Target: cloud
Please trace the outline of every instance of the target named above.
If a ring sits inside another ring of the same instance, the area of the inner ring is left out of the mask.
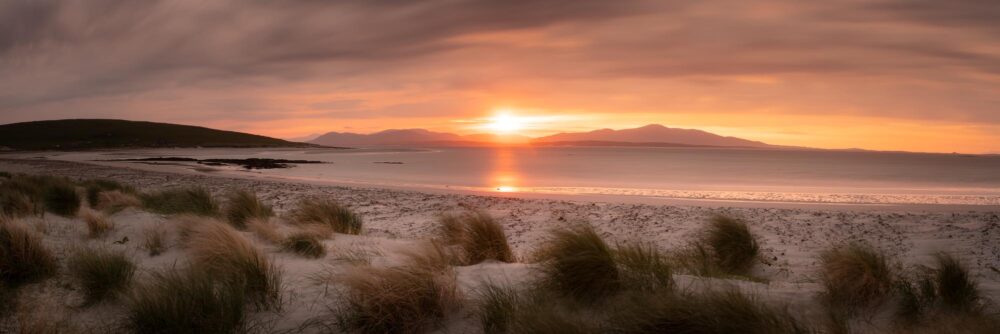
[[[595,113],[756,112],[760,110],[799,115],[855,115],[1000,125],[996,87],[1000,84],[1000,43],[1000,3],[987,0],[958,1],[900,0],[803,2],[799,1],[743,2],[556,0],[551,1],[397,0],[300,1],[93,0],[13,0],[0,3],[0,122],[73,116],[155,117],[164,120],[222,123],[325,117],[338,120],[402,118],[467,118],[504,102],[534,109],[569,110]]]

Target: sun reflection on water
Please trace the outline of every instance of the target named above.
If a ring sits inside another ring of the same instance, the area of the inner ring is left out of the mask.
[[[519,175],[516,168],[515,153],[509,148],[499,148],[494,151],[492,162],[492,171],[488,182],[496,192],[518,192],[518,187]]]

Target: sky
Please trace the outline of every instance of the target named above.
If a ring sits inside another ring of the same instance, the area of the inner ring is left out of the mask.
[[[181,123],[288,138],[335,131],[367,133],[392,128],[421,128],[465,134],[488,131],[490,120],[500,113],[519,120],[518,133],[532,136],[607,128],[630,128],[657,122],[670,127],[693,128],[775,144],[817,147],[975,153],[1000,152],[1000,8],[1000,1],[869,0],[865,1],[723,1],[485,0],[202,1],[198,0],[8,0],[0,3],[0,123],[69,118],[113,118]]]

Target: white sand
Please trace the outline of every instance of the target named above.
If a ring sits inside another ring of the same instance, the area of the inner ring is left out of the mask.
[[[818,265],[817,254],[831,244],[862,240],[880,247],[909,267],[926,263],[935,252],[948,251],[968,264],[987,296],[1000,302],[1000,208],[980,207],[973,212],[957,206],[955,210],[913,211],[852,210],[841,206],[825,209],[671,206],[608,202],[592,202],[428,193],[383,189],[355,188],[159,172],[45,160],[0,160],[0,171],[53,174],[79,178],[110,178],[130,184],[143,191],[180,186],[201,185],[220,195],[232,188],[251,189],[275,208],[279,216],[306,196],[330,196],[357,211],[365,220],[364,236],[339,235],[326,243],[330,254],[322,260],[308,260],[283,252],[247,234],[277,259],[285,274],[285,307],[281,313],[254,315],[258,321],[275,320],[275,329],[291,329],[314,317],[326,315],[330,300],[336,298],[336,289],[310,279],[318,274],[336,272],[349,265],[342,259],[351,252],[370,251],[376,264],[391,265],[403,250],[434,236],[438,214],[471,208],[486,210],[503,224],[516,255],[525,258],[540,244],[549,230],[574,222],[589,222],[610,241],[650,241],[664,250],[679,249],[692,239],[711,215],[724,214],[744,219],[760,239],[766,264],[758,266],[758,276],[768,279],[769,283],[729,282],[765,297],[788,304],[808,317],[819,316],[813,298],[819,287],[814,278]],[[111,235],[101,239],[86,239],[86,228],[81,221],[46,215],[45,219],[28,219],[28,223],[46,226],[45,242],[63,256],[83,244],[100,244],[127,250],[140,263],[143,273],[184,264],[186,251],[175,246],[158,257],[150,257],[138,248],[144,229],[167,221],[167,217],[129,209],[112,216],[117,226]],[[30,299],[51,304],[64,311],[70,321],[87,328],[110,326],[121,318],[122,308],[114,303],[79,309],[81,298],[64,275],[26,289]],[[468,296],[484,280],[520,282],[529,281],[533,274],[531,265],[487,263],[458,269],[461,290]],[[476,321],[456,315],[444,331],[464,332],[474,328]],[[681,286],[691,286],[713,280],[677,275]],[[110,243],[128,236],[130,241],[121,246]]]

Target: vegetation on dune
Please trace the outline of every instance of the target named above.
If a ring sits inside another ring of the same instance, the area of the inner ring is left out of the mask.
[[[492,260],[510,263],[515,261],[513,254],[508,243],[502,227],[494,219],[484,212],[476,212],[459,215],[446,215],[441,218],[441,235],[446,244],[458,247],[460,251],[459,262],[464,265],[472,265],[488,260]]]
[[[709,277],[732,278],[742,277],[752,279],[750,272],[759,259],[759,246],[754,235],[750,231],[747,225],[742,221],[724,216],[716,216],[710,220],[706,229],[702,231],[700,237],[687,248],[677,252],[672,257],[671,262],[690,273],[696,275]]]
[[[966,267],[958,260],[946,253],[935,254],[935,266],[924,270],[917,278],[915,282],[900,280],[896,288],[899,294],[896,316],[899,327],[908,331],[923,328],[947,329],[952,327],[937,327],[942,323],[956,324],[958,328],[968,328],[969,333],[982,332],[979,328],[989,324],[1000,325],[1000,318],[989,315],[986,311],[987,304],[983,299],[976,283],[971,277]]]
[[[153,274],[149,279],[134,288],[126,304],[127,326],[135,333],[171,334],[178,333],[246,333],[245,287],[240,283],[215,281],[212,274],[202,270],[186,269],[184,270],[169,270]]]
[[[164,229],[162,225],[157,225],[146,229],[143,233],[143,240],[141,246],[151,256],[156,256],[162,254],[168,247],[166,243],[167,233],[166,229]]]
[[[6,185],[6,181],[0,180],[0,215],[12,217],[20,217],[33,214],[37,211],[36,206],[29,195]]]
[[[272,244],[279,244],[285,240],[285,237],[278,230],[277,226],[268,219],[258,219],[254,218],[247,221],[247,230],[249,231],[262,240]],[[310,232],[317,237],[321,237],[321,234]]]
[[[346,288],[344,292],[344,302],[337,317],[337,323],[344,331],[362,333],[405,333],[424,332],[441,324],[446,315],[458,306],[459,301],[454,272],[448,264],[446,256],[439,246],[433,245],[418,252],[409,254],[409,262],[402,266],[383,268],[364,265],[354,267],[344,277],[342,282]]]
[[[318,224],[328,226],[338,233],[351,234],[361,234],[363,222],[361,218],[351,210],[329,199],[309,198],[300,202],[297,208],[292,211],[291,217],[294,222],[300,224]]]
[[[487,284],[478,290],[478,302],[476,306],[476,312],[483,332],[488,334],[499,333],[591,333],[599,332],[593,317],[588,319],[577,314],[572,313],[567,306],[564,300],[557,296],[552,295],[549,291],[535,287],[529,287],[519,290],[512,287]]]
[[[110,298],[125,290],[131,283],[137,266],[122,252],[99,248],[87,248],[79,251],[70,258],[68,264],[69,274],[82,289],[88,304]]]
[[[626,289],[644,291],[672,290],[674,285],[671,266],[666,256],[661,253],[652,244],[631,243],[617,246],[615,252],[616,261],[620,269],[620,277]]]
[[[755,238],[744,222],[726,216],[718,216],[713,218],[704,241],[710,248],[720,268],[725,272],[739,274],[746,274],[758,259],[759,247]]]
[[[320,258],[326,256],[326,249],[320,239],[315,234],[303,231],[288,235],[281,243],[282,249],[308,258]]]
[[[723,288],[691,293],[636,293],[628,298],[621,298],[609,316],[604,332],[613,333],[781,333],[810,333],[809,328],[788,313],[787,308],[776,308],[761,302],[754,296],[745,294],[734,288]]]
[[[196,224],[188,237],[187,244],[192,252],[191,256],[192,268],[207,272],[231,285],[240,285],[245,287],[249,298],[258,308],[280,308],[280,291],[282,282],[281,271],[268,258],[264,253],[255,247],[237,231],[227,224],[215,222]]]
[[[35,282],[48,277],[55,273],[57,266],[56,260],[50,250],[44,246],[39,236],[27,226],[22,223],[0,216],[0,280],[6,287],[11,288],[17,287],[23,284]]]
[[[124,194],[135,194],[136,192],[133,187],[123,184],[113,180],[103,179],[91,179],[80,183],[85,189],[87,203],[93,208],[97,208],[108,205],[101,203],[101,193],[115,191]]]
[[[227,196],[227,202],[225,210],[225,216],[230,224],[241,230],[246,229],[247,222],[251,219],[265,219],[274,215],[273,211],[271,207],[261,202],[254,193],[244,190],[236,190],[231,192]]]
[[[619,291],[622,287],[621,277],[617,265],[614,252],[590,225],[581,225],[572,228],[555,230],[547,245],[541,248],[537,256],[541,270],[544,276],[543,284],[562,295],[574,298],[578,300],[591,302],[601,299]]]
[[[104,236],[114,228],[113,222],[106,216],[103,213],[86,208],[80,209],[79,217],[84,220],[88,229],[88,236],[91,238],[96,238]]]
[[[81,206],[81,199],[74,186],[70,183],[55,183],[47,187],[44,193],[43,202],[47,211],[63,216],[70,217],[74,216]]]
[[[214,216],[218,214],[219,206],[207,190],[199,187],[191,187],[189,188],[171,189],[142,195],[141,199],[144,207],[151,211],[163,214],[181,214],[186,213],[207,216]]]
[[[849,315],[881,305],[892,293],[896,280],[896,273],[885,254],[867,245],[854,243],[833,248],[825,251],[820,255],[821,265],[820,279],[825,289],[823,296],[824,300],[833,311]]]
[[[103,212],[112,213],[116,213],[129,207],[142,207],[142,200],[137,195],[130,193],[126,193],[116,190],[104,191],[99,193],[97,205],[93,208]]]

